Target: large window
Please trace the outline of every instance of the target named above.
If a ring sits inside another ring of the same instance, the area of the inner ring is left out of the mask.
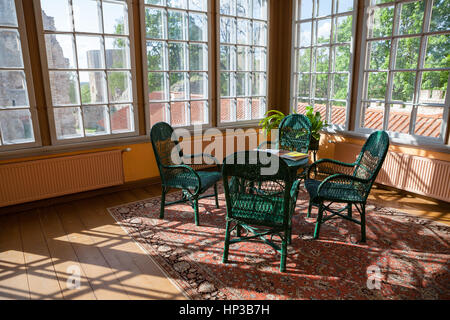
[[[351,73],[353,62],[352,46],[354,35],[354,25],[357,1],[349,0],[295,0],[294,11],[294,28],[293,33],[294,41],[293,62],[292,95],[293,105],[297,112],[304,113],[306,106],[311,105],[331,124],[342,129],[346,129],[347,116],[349,108],[351,81]]]
[[[151,125],[160,121],[168,122],[173,126],[189,126],[209,123],[209,74],[208,19],[207,14],[209,1],[205,0],[146,0],[144,9],[145,21],[145,43],[147,62],[148,95]]]
[[[369,7],[366,13],[366,23],[364,32],[363,53],[365,58],[362,62],[360,80],[361,85],[358,99],[357,130],[365,132],[382,129],[390,131],[392,136],[416,141],[421,140],[443,142],[449,105],[448,90],[450,63],[449,55],[450,51],[450,2],[445,0],[401,1],[371,0],[365,2]]]
[[[219,11],[219,58],[219,93],[220,97],[218,114],[219,118],[219,124],[241,121],[249,121],[263,118],[267,108],[267,53],[268,31],[268,0],[219,0]]]
[[[36,135],[37,137],[36,112],[34,104],[29,102],[34,98],[28,93],[31,86],[31,77],[29,71],[29,66],[28,55],[23,25],[23,18],[19,0],[17,10],[15,0],[0,0],[0,150],[36,145]]]
[[[132,76],[132,61],[130,53],[129,17],[127,1],[85,0],[41,0],[39,12],[41,13],[44,45],[42,45],[48,68],[48,81],[51,110],[49,114],[54,142],[70,139],[87,140],[135,134],[134,95]]]

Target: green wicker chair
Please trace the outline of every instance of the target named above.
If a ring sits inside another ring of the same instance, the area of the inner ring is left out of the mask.
[[[220,167],[216,159],[212,156],[207,154],[183,155],[182,151],[179,145],[178,139],[174,133],[174,129],[168,124],[164,122],[158,122],[152,127],[150,135],[155,156],[161,176],[162,189],[160,219],[164,218],[164,208],[169,205],[186,202],[190,203],[194,210],[195,225],[199,225],[198,200],[204,198],[214,196],[217,208],[219,209],[217,189],[217,182],[221,180]],[[185,159],[195,160],[196,157],[207,158],[217,165],[218,171],[200,171],[209,165],[205,163],[197,164],[185,164]],[[165,198],[166,194],[170,188],[175,188],[182,189],[183,196],[181,200],[166,203]],[[207,189],[214,186],[214,194],[202,195]],[[177,160],[174,163],[173,159]]]
[[[313,163],[307,170],[306,175],[305,186],[310,196],[309,206],[307,216],[310,217],[312,206],[318,206],[318,213],[314,236],[316,240],[319,236],[320,228],[321,224],[330,219],[337,217],[343,218],[361,225],[361,242],[366,242],[365,213],[366,201],[378,173],[381,168],[387,153],[389,146],[389,139],[388,134],[384,131],[376,131],[371,134],[365,143],[359,155],[354,163],[346,163],[330,159],[321,159]],[[360,220],[357,220],[352,217],[352,204],[356,207],[360,215]],[[343,203],[347,205],[337,210],[329,208],[334,203]],[[330,215],[323,217],[327,211]]]
[[[227,210],[226,227],[226,234],[224,246],[223,263],[228,263],[229,245],[233,243],[260,240],[269,245],[281,254],[280,272],[284,272],[286,267],[287,246],[291,240],[291,218],[294,210],[298,192],[299,181],[292,177],[288,166],[283,159],[278,158],[279,162],[279,169],[271,175],[261,175],[261,169],[270,166],[261,161],[261,155],[265,155],[266,159],[275,156],[262,151],[244,151],[235,153],[226,158],[222,166],[222,171]],[[274,235],[279,236],[282,241],[281,248],[271,240]],[[232,230],[236,230],[236,238],[231,239]],[[246,230],[247,234],[241,237],[241,229]]]

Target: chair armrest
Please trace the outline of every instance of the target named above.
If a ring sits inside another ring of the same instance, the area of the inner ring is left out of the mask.
[[[213,156],[210,154],[205,153],[201,153],[199,154],[195,154],[183,155],[183,159],[184,158],[188,159],[201,158],[202,162],[203,163],[193,163],[189,164],[194,170],[198,170],[205,167],[206,166],[211,166],[215,164],[216,165],[218,170],[220,171],[221,167],[220,168],[220,163],[217,158]],[[203,161],[206,159],[210,159],[212,163],[208,163],[208,161]]]
[[[191,179],[192,178],[196,179],[197,185],[197,190],[200,190],[201,188],[201,182],[200,178],[198,174],[194,169],[187,165],[181,164],[179,165],[170,165],[162,166],[164,170],[172,171],[181,170],[183,174],[184,173],[188,173]]]
[[[357,163],[347,163],[332,159],[320,159],[310,165],[306,170],[306,178],[311,180],[311,173],[318,174],[318,173],[322,174],[331,175],[338,173],[346,174],[350,174],[352,172],[353,168]]]
[[[339,184],[346,185],[351,184],[355,182],[366,184],[370,182],[370,179],[363,179],[350,175],[339,173],[330,176],[324,179],[320,184],[317,191],[317,195],[320,196],[320,193],[322,189],[326,188],[327,184],[329,184],[333,182]]]

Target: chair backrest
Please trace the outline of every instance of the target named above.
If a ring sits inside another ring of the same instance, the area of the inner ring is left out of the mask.
[[[285,161],[277,156],[261,151],[244,151],[237,152],[225,158],[222,167],[223,180],[225,195],[227,206],[227,214],[229,218],[242,218],[249,219],[256,222],[261,222],[266,225],[288,223],[290,209],[292,205],[290,193],[293,182],[293,178]],[[268,174],[262,174],[261,168],[267,169],[272,165],[263,159],[276,159],[273,161],[278,161],[278,169]]]
[[[168,123],[162,122],[157,122],[151,129],[150,135],[151,141],[155,156],[161,176],[164,176],[165,172],[162,166],[177,164],[181,164],[181,157],[179,162],[174,164],[172,153],[179,157],[182,155],[182,151],[177,140],[173,140],[173,137],[172,137],[174,130]]]
[[[279,148],[282,149],[306,153],[308,152],[310,142],[311,134],[311,122],[305,115],[301,114],[290,114],[284,118],[281,122],[279,126]]]
[[[371,134],[365,143],[356,161],[356,165],[353,174],[356,177],[370,180],[366,185],[359,185],[359,189],[365,193],[365,196],[367,196],[383,164],[389,147],[389,135],[384,131],[376,131]]]

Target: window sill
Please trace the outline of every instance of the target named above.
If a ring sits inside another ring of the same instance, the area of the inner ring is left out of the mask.
[[[390,136],[390,141],[391,145],[409,147],[423,150],[450,153],[450,145],[444,144],[439,142],[425,141],[417,141],[405,142],[405,139]],[[365,133],[353,131],[340,130],[330,129],[326,129],[322,131],[327,134],[333,134],[345,137],[360,139],[366,140],[369,137],[370,133]]]

